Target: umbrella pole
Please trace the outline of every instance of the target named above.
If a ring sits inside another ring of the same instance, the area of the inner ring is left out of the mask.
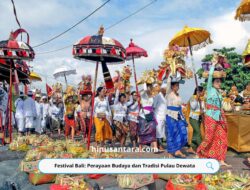
[[[138,100],[138,105],[140,111],[140,100],[139,95],[140,97],[137,83],[136,68],[135,70],[134,56],[132,55],[133,68],[134,72],[134,78],[136,87],[136,91]]]
[[[98,69],[99,64],[97,61],[96,66],[95,73],[94,84],[92,96],[92,101],[91,108],[92,106],[90,120],[89,125],[88,138],[88,142],[87,147],[89,151],[90,144],[90,141],[92,129],[93,121],[94,107],[94,103],[96,91],[96,85],[97,81]]]
[[[198,81],[196,73],[196,71],[194,63],[193,54],[191,46],[191,41],[189,37],[188,37],[189,51],[190,49],[191,59],[192,64],[195,80],[195,82],[197,90],[198,92]],[[199,103],[200,105],[200,111],[202,111],[202,108],[201,101],[198,94],[197,93]],[[204,123],[204,119],[202,119],[203,125]]]
[[[9,136],[10,142],[8,143],[11,143],[12,139],[12,81],[13,83],[12,78],[12,63],[11,61],[10,68],[10,79],[9,94],[9,119],[8,126]]]
[[[67,79],[65,74],[64,72],[65,84],[66,82],[66,88],[68,86]]]

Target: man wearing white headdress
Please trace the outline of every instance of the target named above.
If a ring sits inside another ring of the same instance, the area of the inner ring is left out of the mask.
[[[35,102],[32,97],[33,95],[32,91],[29,91],[27,95],[29,96],[25,99],[24,104],[24,110],[25,122],[25,126],[27,133],[28,136],[31,132],[33,132],[34,129],[36,124],[35,122],[37,115],[36,106]]]
[[[165,100],[166,92],[166,88],[167,84],[166,83],[162,83],[161,87],[159,92],[154,98],[153,106],[156,119],[157,123],[156,130],[156,135],[158,148],[161,150],[164,150],[162,142],[165,137],[166,118],[166,98]]]
[[[35,97],[35,103],[37,115],[36,120],[35,131],[40,134],[41,134],[42,130],[41,123],[42,125],[42,115],[43,117],[42,110],[42,106],[40,102],[41,98],[42,97],[38,94],[36,94]]]

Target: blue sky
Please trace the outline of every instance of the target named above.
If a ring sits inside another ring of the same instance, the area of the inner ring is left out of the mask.
[[[234,20],[234,12],[241,0],[211,0],[207,1],[201,0],[157,0],[155,3],[138,14],[121,23],[113,28],[105,32],[105,36],[109,36],[118,40],[126,47],[132,37],[136,43],[148,51],[149,57],[137,60],[136,61],[137,72],[139,76],[146,69],[157,68],[163,58],[163,52],[169,41],[174,35],[178,31],[182,29],[184,25],[204,28],[210,31],[213,39],[214,43],[196,52],[194,57],[197,69],[200,65],[200,61],[205,54],[211,52],[213,48],[228,47],[235,46],[240,54],[245,47],[247,40],[250,35],[250,23],[242,23]],[[97,13],[68,33],[50,43],[35,49],[37,54],[35,60],[31,64],[35,70],[42,75],[44,82],[32,84],[44,89],[46,79],[49,84],[56,82],[52,76],[54,70],[62,65],[67,65],[77,69],[77,75],[69,77],[69,83],[74,84],[78,83],[82,74],[90,73],[93,74],[94,64],[73,59],[71,53],[71,48],[50,54],[39,54],[39,53],[63,47],[74,43],[78,40],[87,35],[95,34],[101,24],[107,27],[150,2],[150,0],[111,0],[108,4]],[[20,21],[23,28],[27,29],[30,34],[31,42],[31,46],[40,43],[59,33],[84,17],[104,2],[104,0],[45,0],[41,1],[29,0],[15,0],[17,12]],[[12,6],[10,0],[0,0],[0,39],[5,39],[9,36],[9,32],[18,28],[13,15]],[[194,87],[194,80],[189,80],[181,88],[181,93],[185,101],[191,95]],[[109,66],[112,73],[120,67],[115,66]],[[104,80],[100,70],[99,75],[99,81]],[[187,65],[191,61],[187,58]],[[63,79],[58,80],[63,81]]]

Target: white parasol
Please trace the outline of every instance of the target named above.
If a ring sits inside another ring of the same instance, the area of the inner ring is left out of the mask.
[[[65,79],[66,87],[67,85],[67,77],[65,76],[74,75],[76,74],[76,70],[69,67],[64,66],[62,67],[61,67],[55,70],[55,73],[54,71],[53,75],[55,78],[64,77]]]

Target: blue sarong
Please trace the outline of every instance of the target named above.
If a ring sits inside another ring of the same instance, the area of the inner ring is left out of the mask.
[[[179,113],[178,120],[174,119],[171,117],[167,115],[166,118],[166,127],[167,147],[167,151],[170,153],[174,153],[177,151],[182,149],[187,143],[187,131],[186,126],[187,128],[187,123],[182,113],[182,109],[180,105],[180,107],[168,106],[167,109],[174,111],[178,111]]]

